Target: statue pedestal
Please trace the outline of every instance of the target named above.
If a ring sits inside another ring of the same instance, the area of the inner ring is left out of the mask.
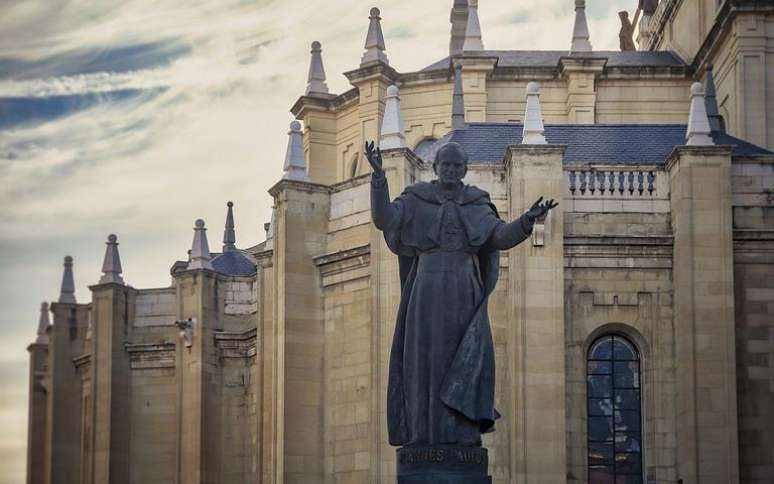
[[[486,448],[448,445],[449,446],[439,446],[405,447],[397,449],[397,484],[491,484],[491,478],[488,474],[488,453]]]

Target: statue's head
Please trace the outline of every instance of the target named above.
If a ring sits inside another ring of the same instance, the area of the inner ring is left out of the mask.
[[[461,182],[467,171],[468,156],[464,149],[460,144],[453,142],[446,143],[437,151],[433,165],[433,169],[441,183],[446,184],[455,184]]]
[[[618,12],[620,19],[623,20],[628,19],[628,11],[623,10]]]

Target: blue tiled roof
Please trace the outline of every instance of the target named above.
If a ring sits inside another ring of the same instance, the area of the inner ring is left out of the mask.
[[[564,157],[565,163],[598,163],[621,164],[664,163],[676,145],[685,145],[686,125],[652,124],[596,124],[584,125],[563,124],[559,125],[545,125],[545,135],[549,144],[567,145]],[[472,162],[501,162],[504,158],[507,146],[521,143],[523,125],[508,123],[469,123],[466,129],[453,131],[439,141],[438,145],[451,141],[459,143],[465,148]],[[724,133],[713,132],[712,137],[717,145],[733,145],[733,154],[738,156],[772,154],[767,150]]]
[[[666,51],[595,51],[591,52],[584,52],[580,57],[607,58],[607,66],[612,67],[631,66],[654,67],[668,66],[679,67],[686,67],[685,62],[672,52]],[[490,50],[479,53],[485,56],[498,57],[498,67],[550,67],[557,66],[561,57],[572,57],[568,51],[509,51]],[[421,70],[425,71],[449,68],[449,57],[440,60]]]
[[[251,276],[256,274],[256,265],[238,250],[227,251],[214,257],[212,261],[213,268],[220,273],[235,276]]]

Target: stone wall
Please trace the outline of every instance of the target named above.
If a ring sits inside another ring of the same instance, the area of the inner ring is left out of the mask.
[[[332,482],[356,484],[369,481],[371,466],[371,451],[372,419],[371,410],[372,388],[377,383],[371,379],[371,320],[370,279],[366,276],[367,272],[350,269],[346,274],[342,274],[344,280],[328,279],[324,292],[326,350],[325,355],[324,413],[323,418],[325,425],[325,472],[333,478]]]
[[[226,484],[238,484],[246,482],[257,482],[257,438],[258,422],[257,389],[260,385],[260,380],[256,378],[255,357],[235,357],[221,358],[223,375],[220,407],[221,435],[221,478],[218,482]]]
[[[176,295],[174,287],[169,288],[157,289],[147,289],[138,291],[135,302],[135,315],[133,323],[133,327],[168,326],[173,326],[176,318]]]
[[[734,205],[734,269],[738,412],[739,416],[740,482],[761,484],[768,481],[774,473],[774,196],[771,191],[774,186],[774,164],[739,160],[732,167],[732,181]]]
[[[368,243],[371,220],[370,211],[370,174],[337,184],[332,188],[328,227],[327,248],[326,253],[332,253],[363,245]]]
[[[152,365],[147,363],[138,365],[140,357],[134,359],[129,393],[131,400],[129,419],[131,423],[129,458],[130,458],[130,484],[160,484],[174,482],[177,473],[178,416],[177,401],[176,370],[174,366],[174,345],[168,353],[171,353],[168,361],[156,360]]]
[[[693,79],[686,76],[682,69],[664,69],[644,68],[639,71],[605,71],[601,64],[582,64],[568,68],[572,62],[565,60],[565,66],[516,69],[506,74],[494,70],[493,59],[466,59],[463,68],[463,86],[467,122],[523,122],[527,81],[541,81],[541,105],[545,123],[686,123],[689,101],[688,90]],[[435,72],[401,74],[403,80],[396,80],[394,72],[382,77],[374,76],[367,70],[349,72],[350,80],[358,89],[341,95],[330,107],[325,108],[302,98],[292,110],[305,124],[304,144],[311,178],[314,183],[333,184],[369,173],[370,169],[362,153],[364,140],[378,140],[383,102],[379,97],[390,83],[401,84],[401,111],[403,115],[407,147],[412,148],[427,138],[438,139],[450,132],[453,76]]]
[[[672,285],[672,233],[670,213],[654,213],[644,210],[618,213],[603,210],[602,206],[573,204],[572,195],[567,191],[564,201],[571,211],[565,214],[565,315],[566,337],[568,482],[579,483],[587,481],[587,414],[586,359],[590,345],[600,336],[611,333],[624,335],[637,346],[641,356],[641,386],[644,474],[650,482],[675,482],[677,478],[675,414],[675,372]],[[662,173],[663,183],[656,198],[665,199],[669,191],[667,177]],[[644,203],[632,198],[630,204]],[[577,211],[578,208],[595,209],[590,211]]]
[[[725,121],[728,133],[768,149],[774,148],[774,77],[765,75],[774,63],[774,54],[771,49],[774,44],[774,15],[764,16],[752,14],[744,15],[740,14],[728,23],[730,34],[718,39],[717,52],[710,61],[714,64],[714,76],[717,89],[717,99],[719,110]]]
[[[258,306],[257,294],[258,286],[254,278],[241,277],[239,278],[231,278],[222,281],[219,285],[219,295],[222,299],[223,309],[224,316],[233,316],[233,319],[237,326],[243,326],[246,318],[242,317],[256,313]]]

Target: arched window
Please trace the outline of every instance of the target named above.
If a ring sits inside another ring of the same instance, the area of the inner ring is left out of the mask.
[[[597,339],[590,347],[587,358],[588,470],[589,484],[642,484],[642,445],[641,412],[640,358],[636,347],[622,335],[606,335]]]

